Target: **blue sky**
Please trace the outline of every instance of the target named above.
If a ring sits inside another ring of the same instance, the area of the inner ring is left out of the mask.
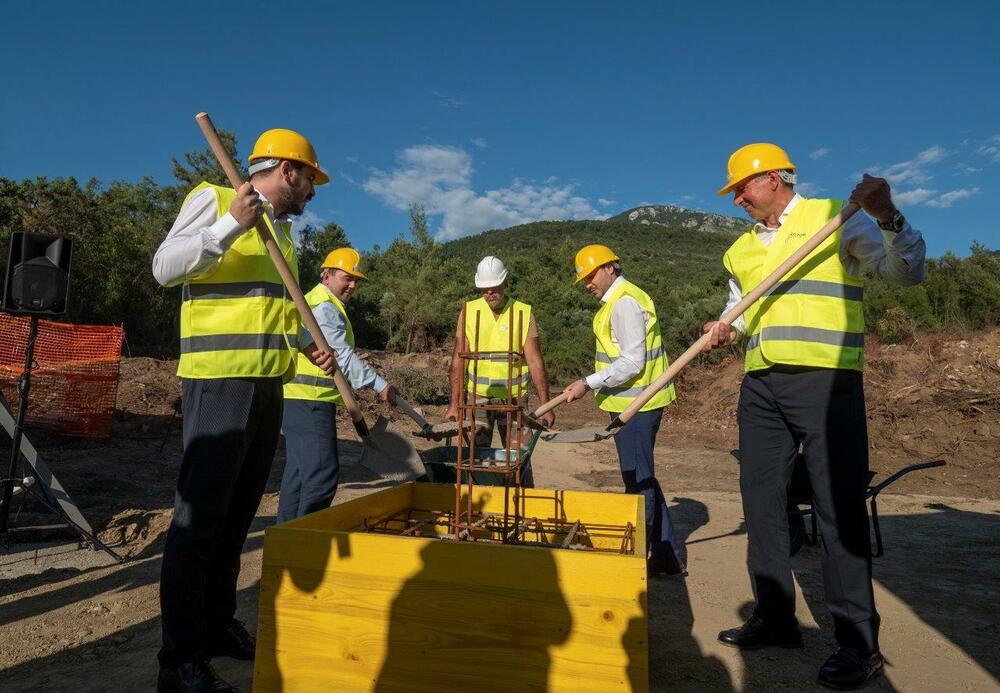
[[[992,201],[1000,190],[1000,56],[995,35],[1000,13],[995,3],[715,3],[483,2],[243,3],[45,2],[5,4],[5,39],[0,45],[4,98],[0,114],[0,175],[17,179],[38,176],[134,181],[145,175],[170,183],[170,157],[205,146],[192,116],[206,109],[218,125],[236,131],[244,158],[261,130],[288,126],[309,136],[332,179],[309,206],[307,222],[338,221],[359,248],[386,243],[407,227],[406,204],[423,202],[441,239],[536,219],[603,217],[643,203],[668,203],[740,216],[729,198],[716,198],[730,151],[750,141],[775,141],[789,150],[808,195],[845,197],[863,170],[890,175],[899,205],[927,240],[930,254],[965,253],[974,240],[1000,248],[1000,222]]]

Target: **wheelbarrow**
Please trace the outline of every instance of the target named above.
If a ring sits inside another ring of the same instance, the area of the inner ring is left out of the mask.
[[[789,522],[790,555],[794,555],[806,544],[815,546],[818,536],[818,531],[811,484],[803,453],[799,452],[796,456],[787,493],[787,510]],[[912,472],[946,465],[943,459],[909,465],[899,470],[877,484],[872,484],[875,473],[869,470],[865,498],[870,504],[870,513],[871,523],[875,538],[875,548],[871,553],[872,557],[880,557],[884,555],[884,548],[877,507],[877,496],[884,489],[902,477]],[[731,450],[731,455],[740,461],[740,449]],[[811,526],[808,532],[805,525],[805,517],[810,517]]]
[[[451,445],[444,445],[418,452],[427,474],[416,481],[453,484],[456,480],[456,466],[458,447]],[[531,456],[542,432],[536,429],[527,448],[510,451],[515,461],[519,454],[523,463],[521,469],[521,486],[525,488],[533,488],[533,476],[531,466]],[[476,448],[474,454],[478,464],[490,465],[501,467],[506,464],[506,448]],[[472,473],[473,484],[485,486],[504,486],[504,474],[478,471]],[[468,483],[468,471],[462,471],[462,483]]]

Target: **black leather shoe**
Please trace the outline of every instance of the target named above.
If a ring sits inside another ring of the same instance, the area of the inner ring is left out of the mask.
[[[205,656],[209,658],[220,656],[225,656],[241,660],[250,661],[254,660],[256,640],[254,636],[250,635],[242,623],[234,619],[224,630],[215,634],[207,639],[205,649]]]
[[[687,576],[688,574],[685,564],[673,555],[668,554],[652,556],[647,559],[647,576],[667,575]]]
[[[157,684],[157,693],[240,693],[240,689],[228,683],[219,677],[207,660],[196,660],[171,669],[161,668],[159,672]]]
[[[827,687],[840,690],[848,690],[861,688],[871,680],[883,674],[884,670],[884,659],[879,652],[867,655],[857,649],[842,647],[836,653],[829,657],[819,671],[818,682]]]
[[[746,650],[774,646],[786,648],[799,648],[803,646],[802,637],[797,625],[778,629],[770,626],[757,616],[752,616],[743,626],[719,632],[718,640],[724,644]]]

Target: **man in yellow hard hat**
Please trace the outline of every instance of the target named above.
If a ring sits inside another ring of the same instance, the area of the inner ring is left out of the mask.
[[[893,203],[888,182],[865,174],[849,198],[868,214],[857,213],[786,276],[770,294],[756,303],[731,325],[712,321],[703,328],[712,335],[710,347],[731,344],[740,332],[747,336],[744,378],[739,402],[741,491],[748,536],[748,565],[757,601],[753,616],[741,627],[719,633],[722,643],[745,649],[767,646],[799,647],[803,644],[794,613],[795,600],[790,565],[786,493],[797,452],[801,446],[810,479],[822,542],[826,601],[832,615],[839,649],[819,670],[819,683],[838,689],[858,687],[882,673],[883,663],[878,644],[879,617],[874,605],[865,493],[868,480],[868,446],[862,375],[864,328],[862,300],[865,275],[875,275],[904,286],[920,282],[924,275],[925,245],[920,233],[909,225]],[[843,200],[807,199],[794,192],[797,172],[784,149],[763,142],[738,149],[729,159],[729,178],[719,195],[730,193],[755,223],[726,252],[722,261],[731,276],[727,311],[841,210]]]
[[[575,256],[576,282],[581,282],[602,304],[592,321],[596,342],[594,373],[565,387],[568,402],[580,398],[589,390],[593,390],[599,407],[613,418],[624,411],[636,398],[664,372],[668,365],[655,305],[649,295],[623,276],[619,256],[606,246],[594,244],[583,247]],[[626,493],[642,494],[645,499],[645,513],[649,545],[646,558],[650,574],[686,574],[681,551],[676,538],[666,500],[655,474],[654,447],[664,408],[677,398],[672,384],[656,393],[614,437]]]
[[[450,405],[446,413],[446,419],[458,420],[458,407],[463,387],[467,387],[469,400],[475,397],[482,401],[527,398],[527,380],[532,380],[541,405],[549,400],[548,382],[532,306],[507,296],[508,272],[503,262],[495,256],[486,256],[478,264],[474,280],[481,297],[465,303],[459,313],[456,329],[455,343],[450,370]],[[508,423],[506,415],[495,411],[488,411],[486,417],[487,429],[477,434],[477,445],[484,447],[491,445],[494,427],[498,428],[502,445],[506,446]],[[523,351],[526,363],[510,374],[506,355],[494,353],[492,357],[483,356],[476,364],[461,358],[459,354],[476,350],[482,352],[506,352],[512,345],[515,351]],[[549,412],[539,418],[542,423],[550,427],[555,421],[554,413]],[[530,470],[521,481],[530,484]],[[508,389],[508,375],[513,387]],[[518,442],[511,445],[516,449]]]
[[[289,216],[302,214],[317,186],[329,180],[318,164],[313,147],[300,133],[278,128],[261,134],[249,158],[250,180],[237,190],[202,182],[188,194],[173,225],[153,258],[153,274],[162,286],[182,286],[178,375],[182,378],[183,454],[172,519],[164,547],[160,585],[163,646],[159,653],[158,692],[237,690],[218,677],[208,660],[219,655],[252,661],[256,642],[235,617],[235,595],[242,548],[268,478],[282,418],[282,380],[292,375],[300,322],[257,229],[272,232],[294,275],[297,269]],[[333,372],[333,354],[310,351],[320,369]],[[275,222],[273,230],[262,224],[264,210]]]
[[[281,483],[277,521],[283,522],[330,506],[336,492],[339,476],[336,423],[336,406],[344,403],[332,379],[300,352],[295,375],[284,387],[284,407],[282,428],[286,442],[287,458]],[[361,280],[367,277],[359,270],[360,256],[354,248],[344,247],[331,251],[324,260],[319,283],[305,296],[330,347],[336,354],[339,367],[354,390],[372,388],[383,402],[395,403],[396,389],[379,376],[356,352],[353,329],[345,308]],[[305,343],[311,342],[311,338],[305,330],[300,338]]]

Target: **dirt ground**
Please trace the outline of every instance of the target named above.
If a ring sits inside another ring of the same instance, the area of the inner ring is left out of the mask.
[[[909,463],[943,458],[948,465],[906,476],[878,497],[886,555],[874,561],[876,600],[882,619],[882,646],[888,662],[886,677],[871,687],[876,690],[1000,690],[1000,463],[1000,330],[959,339],[924,335],[910,344],[868,348],[866,384],[872,468],[877,481]],[[138,358],[125,360],[112,438],[100,440],[66,438],[28,429],[28,436],[103,539],[128,559],[121,565],[90,549],[80,550],[72,536],[60,529],[16,531],[9,549],[0,549],[0,691],[146,691],[154,689],[159,641],[158,572],[180,457],[179,383],[173,375],[174,363]],[[734,359],[719,365],[693,365],[678,381],[679,403],[667,410],[656,448],[657,471],[688,554],[689,577],[653,580],[649,588],[650,672],[652,690],[800,690],[813,688],[817,668],[834,647],[829,616],[824,606],[819,547],[807,546],[793,559],[806,646],[803,650],[743,653],[723,647],[714,639],[719,630],[739,624],[753,600],[745,569],[745,536],[738,490],[738,466],[728,452],[738,445],[735,411],[742,365]],[[583,445],[540,443],[533,456],[536,485],[546,488],[622,490],[612,442]],[[284,456],[282,444],[243,556],[238,616],[254,628],[264,527],[273,523]],[[372,353],[380,368],[414,389],[443,393],[446,352],[403,356]],[[349,437],[341,442],[343,473],[336,503],[357,497],[386,484],[357,464],[360,445]],[[607,422],[589,400],[559,409],[558,429]],[[214,663],[225,677],[249,691],[252,665],[218,658]],[[54,523],[55,518],[28,504],[13,517],[14,528]],[[436,421],[445,408],[439,404],[424,406],[428,419]],[[370,422],[378,408],[366,398]]]

